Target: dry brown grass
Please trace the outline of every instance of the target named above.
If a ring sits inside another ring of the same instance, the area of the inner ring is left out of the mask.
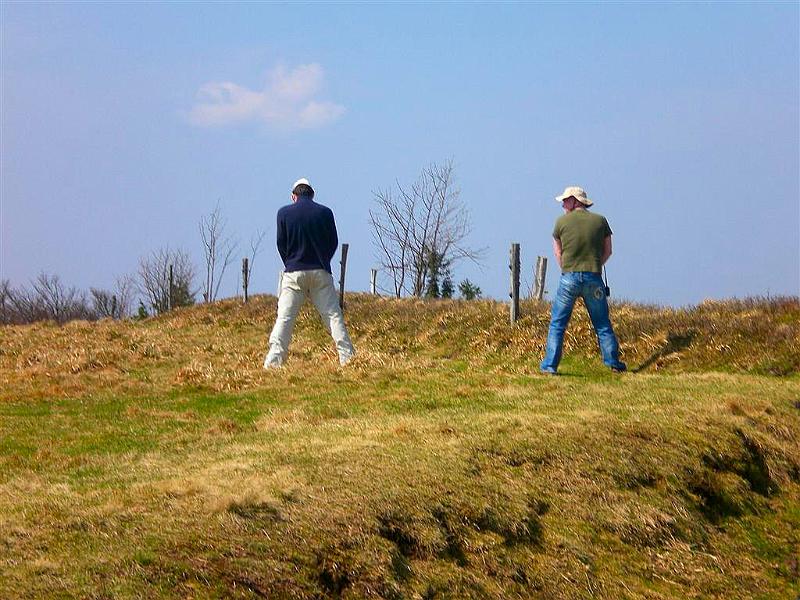
[[[261,372],[268,331],[274,318],[275,298],[257,295],[247,306],[235,300],[181,310],[141,322],[73,322],[64,326],[48,323],[0,328],[0,371],[3,385],[0,400],[16,397],[66,397],[112,389],[129,394],[176,387],[200,387],[216,391],[237,391],[256,388],[272,375]],[[475,368],[495,368],[503,372],[534,373],[543,349],[549,317],[546,303],[523,302],[523,319],[513,328],[508,325],[506,305],[490,301],[436,301],[377,299],[363,295],[348,296],[348,322],[358,350],[358,359],[349,371],[364,375],[377,368],[418,369],[444,358],[464,360]],[[622,357],[634,369],[675,372],[718,370],[783,375],[800,372],[800,302],[796,299],[743,301],[710,302],[688,309],[655,308],[624,304],[612,308],[613,322],[621,341]],[[308,306],[300,316],[291,357],[296,367],[321,363],[324,368],[336,368],[336,355]],[[569,358],[597,357],[596,346],[585,311],[578,305],[565,340],[565,355]]]

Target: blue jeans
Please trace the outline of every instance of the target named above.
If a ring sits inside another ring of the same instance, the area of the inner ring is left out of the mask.
[[[571,316],[576,299],[582,296],[597,335],[603,361],[608,367],[625,371],[625,364],[619,361],[619,346],[610,321],[605,286],[599,274],[590,272],[566,272],[561,276],[557,293],[552,305],[551,319],[546,346],[546,356],[539,366],[542,371],[555,373],[561,360],[564,335]]]

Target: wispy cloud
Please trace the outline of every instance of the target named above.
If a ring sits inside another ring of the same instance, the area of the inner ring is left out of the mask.
[[[324,76],[323,68],[317,64],[300,65],[288,71],[283,67],[277,67],[270,73],[266,87],[258,92],[232,82],[211,82],[204,85],[198,90],[198,101],[188,114],[191,122],[200,126],[210,127],[247,122],[259,122],[275,129],[291,130],[321,127],[338,119],[346,110],[343,106],[316,98],[322,87]]]

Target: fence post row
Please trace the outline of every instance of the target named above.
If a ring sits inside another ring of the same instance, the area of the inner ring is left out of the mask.
[[[511,293],[510,320],[512,325],[516,322],[519,317],[519,299],[520,277],[520,243],[512,243],[510,253],[510,262],[509,266],[511,273]]]
[[[538,255],[535,268],[533,297],[537,300],[542,300],[544,295],[547,264],[547,258]]]
[[[512,324],[518,320],[520,311],[519,302],[520,276],[520,243],[512,243],[510,252],[511,292],[510,320]],[[543,297],[547,263],[547,258],[539,256],[536,264],[535,277],[534,298],[540,301]],[[339,300],[340,306],[344,311],[344,296],[346,267],[349,244],[343,243],[341,249],[341,260]],[[243,258],[242,267],[244,302],[248,303],[249,271],[249,258]],[[168,311],[173,309],[173,291],[174,285],[173,266],[169,264]],[[377,295],[377,269],[371,269],[370,291],[372,295]]]
[[[249,274],[249,258],[243,258],[242,273],[243,289],[244,303],[248,303],[248,296]]]
[[[341,249],[341,258],[340,263],[341,267],[340,272],[340,295],[339,300],[341,309],[344,310],[344,300],[345,278],[347,257],[349,246],[347,243],[343,243]]]

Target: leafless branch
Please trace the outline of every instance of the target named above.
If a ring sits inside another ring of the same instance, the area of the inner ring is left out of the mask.
[[[206,272],[203,288],[203,298],[206,303],[216,300],[225,271],[234,259],[234,255],[238,247],[238,242],[231,237],[226,235],[226,219],[222,216],[219,201],[215,208],[209,215],[201,217],[199,224],[199,229],[204,252]]]

